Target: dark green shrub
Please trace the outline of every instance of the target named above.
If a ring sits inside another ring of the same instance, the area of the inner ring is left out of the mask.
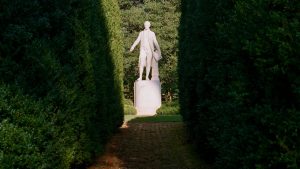
[[[30,97],[21,95],[20,92],[13,92],[13,89],[4,85],[0,85],[0,97],[1,103],[0,110],[1,114],[0,131],[0,159],[1,169],[12,168],[68,168],[74,159],[75,151],[72,151],[73,146],[69,145],[70,141],[75,142],[75,138],[72,138],[72,135],[65,135],[62,131],[66,132],[72,130],[67,128],[62,129],[62,126],[55,126],[54,124],[58,122],[58,119],[51,117],[53,114],[53,107],[40,101],[35,101]]]
[[[123,49],[118,5],[116,1],[97,0],[53,1],[25,1],[4,1],[0,7],[0,83],[10,91],[19,91],[15,93],[11,92],[2,97],[0,101],[0,117],[2,128],[1,132],[6,138],[11,140],[12,149],[0,149],[0,150],[12,152],[4,155],[4,161],[0,160],[0,166],[6,168],[19,168],[73,168],[80,167],[84,168],[87,163],[91,162],[92,158],[103,151],[103,147],[108,138],[123,123],[123,93],[122,80],[123,76],[122,55]],[[19,138],[22,151],[15,153],[16,148],[14,148]],[[0,148],[6,148],[2,146],[8,142],[5,138],[0,144]],[[27,145],[33,145],[32,149],[27,149]],[[16,131],[7,135],[6,131]],[[22,115],[16,117],[15,111]],[[13,160],[7,161],[6,155]],[[36,164],[27,161],[37,162]]]
[[[299,15],[298,11],[300,3],[296,1],[269,1],[265,0],[261,1],[252,0],[248,1],[216,1],[199,0],[193,2],[182,0],[182,16],[180,30],[180,52],[178,73],[179,77],[180,98],[181,112],[197,145],[211,162],[215,162],[217,168],[227,169],[238,168],[250,169],[254,168],[261,169],[270,168],[274,169],[297,168],[300,164],[298,143],[300,138],[298,134],[300,113],[299,106],[299,69],[299,45]]]

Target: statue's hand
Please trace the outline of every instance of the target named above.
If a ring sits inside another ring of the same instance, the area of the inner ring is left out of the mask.
[[[130,50],[131,53],[134,49],[134,47],[131,47]]]

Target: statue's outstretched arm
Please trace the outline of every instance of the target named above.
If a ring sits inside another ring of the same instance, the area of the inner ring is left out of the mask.
[[[141,40],[141,34],[140,32],[138,37],[132,46],[131,45],[130,51],[133,51],[136,46]]]

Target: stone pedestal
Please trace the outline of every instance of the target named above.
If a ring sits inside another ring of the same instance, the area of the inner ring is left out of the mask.
[[[155,115],[158,108],[160,108],[161,104],[161,85],[159,80],[139,80],[141,81],[136,81],[134,84],[134,105],[137,111],[137,115],[139,115],[144,116],[142,115],[148,116]]]

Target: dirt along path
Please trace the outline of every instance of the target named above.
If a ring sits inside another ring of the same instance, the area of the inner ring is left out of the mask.
[[[199,157],[193,152],[192,147],[186,140],[184,125],[182,122],[130,122],[124,124],[120,130],[111,140],[106,149],[106,153],[98,159],[97,163],[88,169],[209,169],[199,161]]]

